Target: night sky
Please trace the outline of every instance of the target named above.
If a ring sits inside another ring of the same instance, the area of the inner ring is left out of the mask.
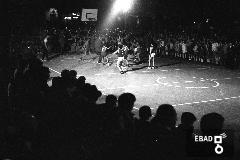
[[[239,13],[240,4],[239,0],[135,0],[138,8],[146,9],[149,11],[155,11],[156,9],[161,10],[162,14],[175,14],[180,12],[184,12],[181,14],[186,14],[199,15],[203,14],[211,16],[232,15]],[[23,4],[30,8],[37,8],[39,7],[45,9],[51,7],[57,8],[63,12],[70,12],[75,10],[79,10],[82,8],[94,8],[107,9],[111,5],[114,0],[32,0],[34,1],[28,0],[10,0],[9,2],[10,8],[15,5]]]
[[[194,21],[203,21],[209,18],[214,21],[220,24],[225,23],[231,23],[236,20],[240,20],[240,4],[239,0],[134,0],[136,1],[132,14],[145,17],[155,17],[155,20],[162,19],[180,19],[182,23],[188,22],[192,23]],[[11,26],[22,24],[29,27],[42,25],[45,18],[45,12],[50,8],[54,8],[58,9],[59,15],[63,15],[68,14],[74,12],[81,12],[82,8],[99,8],[99,16],[105,16],[109,11],[114,0],[9,0],[8,3],[8,10],[9,22]]]

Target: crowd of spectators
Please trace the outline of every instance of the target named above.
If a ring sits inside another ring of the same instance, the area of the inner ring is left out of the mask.
[[[155,38],[154,42],[157,46],[158,52],[162,55],[194,61],[198,62],[209,63],[217,65],[222,65],[227,66],[233,68],[238,68],[240,59],[240,45],[239,41],[232,40],[228,40],[225,38],[216,35],[209,37],[205,37],[194,34],[180,33],[174,34],[168,33],[170,34],[161,34]]]
[[[53,77],[51,87],[47,83],[50,78],[50,73],[49,68],[43,66],[42,61],[36,58],[31,58],[27,60],[23,59],[19,59],[16,67],[12,70],[7,84],[5,97],[6,103],[0,108],[0,157],[7,159],[22,159],[26,160],[31,159],[55,159],[59,160],[64,159],[84,159],[88,160],[105,159],[134,159],[138,160],[153,159],[179,159],[184,158],[199,157],[205,149],[207,155],[215,155],[212,144],[205,143],[200,145],[194,144],[194,123],[196,119],[193,113],[186,112],[181,115],[181,124],[177,124],[177,113],[174,107],[169,104],[163,104],[159,105],[154,116],[149,106],[142,106],[139,110],[139,117],[134,116],[133,108],[136,98],[134,94],[130,93],[124,93],[119,96],[111,95],[107,95],[105,103],[101,104],[96,103],[102,94],[95,85],[87,84],[84,76],[77,77],[77,72],[74,70],[63,70],[60,77]],[[217,113],[210,113],[203,116],[200,120],[200,124],[201,134],[206,136],[217,135],[223,132],[224,122],[224,117]],[[224,141],[223,144],[226,151],[226,156],[232,156],[233,147],[229,141]],[[1,66],[1,75],[4,75],[4,70]]]
[[[58,52],[63,53],[70,52],[74,52],[79,54],[83,53],[87,54],[92,53],[97,53],[101,52],[102,47],[99,43],[99,40],[109,48],[108,51],[110,53],[114,52],[118,46],[118,42],[121,42],[128,46],[129,50],[129,54],[133,54],[137,52],[140,54],[140,59],[148,58],[148,49],[153,43],[158,57],[164,57],[175,58],[204,63],[208,63],[216,65],[226,66],[233,69],[235,68],[239,68],[240,63],[240,41],[232,39],[216,34],[205,36],[202,34],[197,33],[181,32],[180,33],[172,32],[155,33],[147,32],[136,32],[134,33],[125,31],[118,28],[99,31],[90,28],[82,29],[79,28],[75,29],[66,28],[59,30],[53,28],[47,29],[42,33],[38,47],[35,46],[34,52],[43,52],[46,48],[43,43],[44,38],[49,34],[47,49],[50,54]],[[23,52],[29,52],[29,49],[33,40],[26,41],[24,46],[22,41],[20,45],[22,49]],[[16,51],[16,46],[20,46],[13,43],[12,51]]]
[[[72,51],[83,53],[93,53],[101,51],[101,47],[97,45],[99,39],[110,48],[109,52],[111,53],[117,49],[117,45],[119,41],[123,43],[128,46],[129,50],[129,54],[140,52],[141,58],[147,57],[149,45],[153,43],[156,50],[157,56],[163,56],[173,58],[177,58],[204,63],[208,63],[225,66],[232,68],[238,68],[240,60],[240,44],[238,40],[233,40],[220,35],[205,36],[198,33],[193,34],[185,32],[177,33],[170,32],[158,33],[153,33],[149,32],[145,33],[134,33],[123,30],[118,28],[114,29],[106,29],[98,33],[96,30],[88,30],[82,31],[78,29],[73,31],[69,30],[68,33],[65,29],[65,33],[63,37],[65,37],[65,49]]]

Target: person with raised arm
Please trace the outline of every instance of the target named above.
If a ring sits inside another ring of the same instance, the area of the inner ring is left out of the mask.
[[[115,54],[118,56],[117,63],[117,67],[122,75],[123,74],[125,73],[123,69],[123,65],[122,64],[125,59],[125,57],[124,59],[126,52],[126,48],[128,48],[123,45],[124,44],[119,43],[118,45],[118,49],[114,52],[112,53]]]

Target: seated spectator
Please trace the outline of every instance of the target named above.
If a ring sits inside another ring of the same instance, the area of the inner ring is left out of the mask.
[[[77,85],[80,85],[81,86],[85,84],[86,80],[87,79],[83,76],[80,76],[77,80]]]
[[[150,126],[150,124],[149,120],[152,115],[151,110],[152,109],[148,106],[142,106],[139,110],[139,119],[137,119],[135,120],[136,134],[139,134],[139,131],[141,135],[141,132],[144,132],[148,130]]]
[[[159,129],[165,132],[170,132],[175,129],[176,122],[177,118],[177,114],[175,110],[172,105],[168,104],[163,104],[159,106],[156,113],[154,117],[151,121],[151,125],[154,126],[155,129],[155,126],[157,131]]]
[[[70,79],[71,79],[73,83],[75,83],[77,79],[77,71],[75,70],[70,70],[69,73]]]
[[[146,121],[148,121],[151,117],[152,116],[151,109],[149,106],[142,106],[139,110],[139,120]]]
[[[215,145],[214,142],[214,138],[212,142],[208,142],[206,141],[199,143],[195,143],[194,150],[195,151],[191,153],[195,155],[196,156],[212,156],[210,157],[215,156],[233,155],[233,145],[232,140],[230,137],[232,136],[231,133],[227,133],[225,132],[228,137],[226,139],[222,139],[222,143],[221,146],[223,146],[224,150],[223,154],[221,155],[217,155],[215,152],[216,143]],[[221,115],[217,113],[208,113],[201,118],[200,123],[200,128],[202,136],[217,136],[223,133],[224,117]]]
[[[105,103],[107,107],[114,108],[117,106],[117,97],[114,95],[107,95]]]
[[[134,123],[133,115],[132,111],[134,104],[136,100],[136,98],[133,94],[129,93],[124,93],[120,95],[118,99],[118,108],[119,120],[120,126],[122,130],[131,130],[131,132],[133,131]]]
[[[151,109],[149,106],[142,106],[139,110],[139,119],[135,119],[136,136],[137,140],[140,145],[146,145],[148,143],[149,139],[150,124],[149,120],[151,117],[152,116]]]
[[[129,93],[124,93],[120,95],[118,99],[118,107],[119,109],[127,112],[131,112],[133,108],[134,104],[136,100],[136,98],[133,94]]]
[[[70,77],[70,71],[66,69],[64,69],[63,71],[62,69],[61,76],[63,82],[64,88],[66,88],[70,85],[69,84],[70,79],[69,81]]]
[[[175,124],[176,126],[177,115],[176,111],[172,105],[168,104],[163,104],[158,107],[158,108],[156,113],[154,117],[151,121],[151,139],[152,143],[151,154],[152,158],[161,157],[159,158],[166,159],[177,159],[181,158],[182,154],[184,154],[184,150],[182,146],[181,137],[177,134]]]
[[[178,127],[178,130],[185,133],[189,138],[192,138],[193,130],[194,132],[194,127],[193,125],[196,120],[196,119],[195,115],[189,112],[185,112],[183,113],[182,114],[181,119],[181,123]]]
[[[200,129],[202,133],[202,135],[210,136],[214,135],[218,135],[222,133],[223,126],[224,122],[224,117],[221,115],[217,113],[210,113],[205,115],[201,118],[200,123]]]
[[[117,159],[131,159],[135,156],[133,155],[134,143],[134,119],[132,111],[136,98],[133,94],[129,93],[124,93],[120,95],[118,99],[118,109],[117,113],[119,128],[118,130],[119,134],[117,141],[114,148],[115,148],[114,153],[118,155]]]
[[[177,129],[179,136],[181,136],[183,141],[181,142],[183,142],[183,146],[182,146],[183,148],[186,147],[185,149],[185,153],[191,153],[192,151],[192,149],[194,145],[194,139],[193,135],[194,131],[194,127],[193,125],[196,120],[196,119],[195,115],[189,112],[184,112],[183,114],[182,112],[181,120],[181,124],[178,125]]]
[[[102,129],[104,133],[104,134],[108,135],[108,138],[113,137],[119,127],[118,123],[117,108],[116,109],[117,97],[114,95],[107,95],[105,102],[105,103],[98,105],[99,107],[100,112],[101,116],[101,119],[97,120],[100,121]]]
[[[61,86],[61,77],[53,77],[52,82],[52,86],[50,86],[54,89],[59,89]]]
[[[75,86],[76,88],[74,92],[75,92],[74,95],[76,97],[80,95],[84,88],[86,79],[84,76],[80,76],[79,78],[75,80]]]
[[[138,133],[147,129],[149,129],[150,124],[149,120],[152,115],[151,108],[148,106],[142,106],[139,110],[139,119],[136,119],[135,124],[137,134]]]

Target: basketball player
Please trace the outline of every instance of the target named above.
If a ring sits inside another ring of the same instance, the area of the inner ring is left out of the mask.
[[[155,49],[153,44],[151,43],[149,50],[149,62],[148,69],[154,69],[155,68],[155,64],[154,60],[155,56]]]
[[[48,59],[48,54],[49,50],[48,52],[49,48],[49,42],[50,36],[48,35],[44,38],[43,43],[44,41],[44,48],[42,56],[42,61],[45,61],[45,57],[47,61]]]
[[[107,49],[108,49],[111,47],[107,48],[105,44],[103,44],[101,54],[101,59],[100,60],[102,64],[105,64],[109,62],[107,56]],[[106,58],[107,62],[104,62]]]
[[[126,47],[124,45],[120,44],[119,43],[118,48],[113,54],[116,54],[118,57],[117,63],[117,67],[122,75],[123,73],[124,75],[123,67],[122,62],[123,64],[125,54],[126,52]]]

